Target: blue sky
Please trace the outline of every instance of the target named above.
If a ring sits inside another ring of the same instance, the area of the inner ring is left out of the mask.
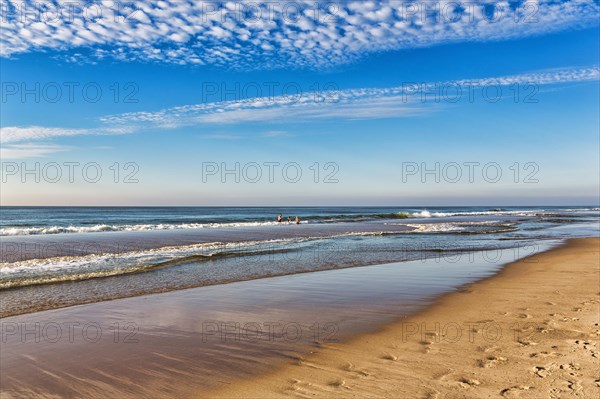
[[[260,15],[242,3],[188,2],[128,3],[115,18],[114,6],[99,5],[67,14],[63,4],[47,2],[48,10],[63,10],[61,17],[43,19],[32,4],[23,15],[20,1],[2,9],[2,106],[0,127],[3,188],[0,195],[1,205],[500,205],[599,204],[599,105],[600,54],[599,5],[598,1],[481,2],[429,2],[426,15],[419,2],[332,2],[316,11],[313,1],[270,3],[263,3]],[[93,162],[103,173],[96,183],[79,169]],[[238,183],[235,174],[205,173],[215,163],[220,169],[240,167]],[[297,183],[282,171],[287,164],[303,172]],[[67,178],[67,162],[78,162],[72,181]],[[48,175],[58,163],[63,177],[54,181]],[[271,182],[267,176],[271,162],[278,162]],[[251,182],[257,164],[263,177]],[[497,180],[489,175],[498,169],[503,174]],[[437,169],[436,173],[422,174],[422,169]],[[122,181],[132,171],[134,182]],[[462,176],[454,180],[457,164]],[[467,163],[474,166],[469,180]],[[419,170],[406,173],[415,164]]]

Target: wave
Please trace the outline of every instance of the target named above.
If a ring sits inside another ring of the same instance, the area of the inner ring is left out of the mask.
[[[443,233],[466,234],[487,234],[517,231],[518,229],[514,223],[509,223],[491,220],[493,221],[467,222],[449,222],[441,223],[401,224],[411,228],[411,230],[405,233]],[[396,223],[388,223],[391,225],[400,225]]]
[[[461,232],[466,230],[466,227],[460,226],[455,224],[447,223],[433,223],[431,224],[408,224],[407,226],[411,227],[414,229],[412,232],[441,233],[454,232],[460,231]]]
[[[3,289],[68,281],[75,281],[93,278],[115,276],[149,271],[164,267],[176,266],[183,263],[204,261],[222,257],[235,256],[247,256],[296,251],[311,240],[303,239],[276,239],[272,240],[222,243],[218,242],[166,247],[120,253],[106,253],[75,256],[67,256],[0,263],[0,289]]]
[[[96,224],[90,225],[92,221],[81,221],[82,225],[58,226],[14,226],[0,228],[0,236],[40,235],[74,233],[90,233],[128,231],[157,231],[164,230],[197,229],[258,227],[270,227],[293,224],[295,222],[279,222],[271,220],[250,220],[215,222],[216,221],[178,223],[173,219],[172,223],[108,224]],[[600,208],[566,209],[554,209],[550,210],[538,209],[505,210],[499,207],[483,211],[461,211],[449,212],[431,211],[426,209],[420,210],[402,211],[391,213],[375,213],[324,215],[304,216],[300,224],[315,223],[336,223],[402,219],[487,216],[526,217],[560,217],[564,215],[572,215],[578,212],[582,216],[596,216]]]
[[[544,212],[544,210],[521,210],[509,211],[501,210],[479,211],[475,211],[471,212],[467,211],[453,212],[431,212],[426,210],[422,210],[424,211],[416,212],[411,214],[412,217],[420,217],[424,218],[437,217],[446,217],[469,216],[535,216],[539,214]]]
[[[98,224],[91,226],[61,226],[39,227],[10,227],[0,228],[0,236],[37,235],[52,234],[75,233],[91,233],[104,232],[127,231],[173,230],[184,229],[217,228],[229,227],[233,228],[238,227],[251,227],[270,226],[294,224],[293,222],[259,221],[253,222],[208,223],[158,224],[115,225]],[[306,224],[308,221],[301,221],[300,224]]]
[[[359,236],[368,237],[402,233],[397,231],[381,231],[377,232],[351,232],[322,237],[290,238],[240,242],[218,242],[166,247],[117,253],[107,253],[72,256],[65,256],[0,263],[0,290],[26,286],[48,284],[69,281],[77,281],[95,278],[110,277],[151,271],[161,268],[176,266],[186,263],[207,261],[228,257],[242,257],[288,253],[305,249],[319,241],[336,238]]]
[[[556,215],[562,212],[571,213],[583,213],[596,212],[600,211],[600,208],[586,208],[582,209],[556,209],[552,210],[540,209],[516,210],[511,210],[495,209],[487,211],[471,211],[449,212],[437,212],[431,213],[431,217],[471,216],[541,216]],[[422,213],[428,213],[430,212],[424,211]],[[417,213],[412,215],[416,217]]]
[[[245,221],[241,222],[206,223],[154,224],[142,224],[116,225],[98,224],[91,226],[60,226],[38,227],[8,227],[0,228],[0,236],[42,235],[53,234],[78,233],[92,233],[126,231],[152,231],[190,229],[231,228],[250,227],[263,227],[287,225],[294,225],[296,222],[258,221]],[[379,219],[402,219],[412,217],[406,213],[389,213],[386,214],[352,215],[318,216],[310,217],[310,223],[344,222],[355,222]],[[308,224],[309,220],[301,220],[299,224]]]

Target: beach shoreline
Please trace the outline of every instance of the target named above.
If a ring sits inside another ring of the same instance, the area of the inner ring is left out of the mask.
[[[600,238],[570,239],[565,245],[507,265],[495,275],[469,285],[461,291],[443,295],[427,308],[405,319],[388,325],[378,332],[365,334],[343,343],[326,345],[316,353],[267,375],[238,382],[198,396],[223,398],[288,397],[418,397],[435,398],[496,397],[550,398],[567,397],[594,397],[600,393],[600,377],[597,366],[600,359]]]
[[[484,207],[438,207],[425,210],[421,208],[319,207],[288,210],[283,214],[296,214],[307,223],[298,225],[274,222],[272,216],[283,211],[276,208],[35,208],[3,208],[2,233],[21,234],[1,237],[0,246],[0,318],[78,305],[205,286],[302,273],[435,258],[476,257],[478,252],[489,253],[484,263],[506,263],[539,251],[569,238],[597,236],[598,208],[588,206],[571,208],[557,207],[513,207],[504,209]],[[515,251],[511,259],[496,259],[496,253]],[[192,224],[207,227],[189,229]]]

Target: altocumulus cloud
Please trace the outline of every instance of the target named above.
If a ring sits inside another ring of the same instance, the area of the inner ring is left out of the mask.
[[[231,1],[186,1],[164,0],[156,2],[130,2],[94,1],[90,2],[24,1],[7,0],[2,2],[2,17],[1,56],[13,57],[18,54],[39,51],[55,51],[76,62],[94,62],[106,58],[180,64],[216,65],[231,68],[325,68],[354,61],[370,53],[436,45],[450,42],[499,40],[541,34],[559,30],[583,28],[598,25],[600,5],[595,0],[543,0],[514,2],[466,1],[355,1],[319,2],[311,0],[249,2]]]

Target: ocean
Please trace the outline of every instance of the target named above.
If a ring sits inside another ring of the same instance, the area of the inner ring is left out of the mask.
[[[568,238],[600,236],[600,208],[595,206],[561,207],[302,207],[294,208],[250,207],[0,207],[0,315],[5,316],[118,298],[285,275],[409,261],[419,274],[419,261],[441,259],[461,264],[455,271],[461,275],[478,274],[556,245]],[[430,278],[424,266],[421,281],[424,291]],[[284,222],[276,222],[279,214],[283,215]],[[297,215],[301,224],[292,222]]]

